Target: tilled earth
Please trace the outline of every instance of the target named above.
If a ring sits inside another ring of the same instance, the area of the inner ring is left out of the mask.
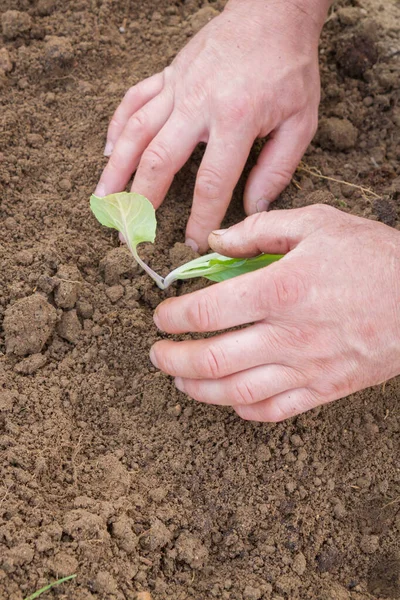
[[[2,35],[0,39],[0,441],[0,598],[21,600],[54,579],[76,573],[76,579],[47,593],[46,598],[77,600],[167,600],[268,600],[272,599],[365,600],[400,597],[400,380],[396,380],[277,425],[244,423],[231,410],[198,405],[179,393],[169,378],[155,371],[148,359],[149,346],[160,336],[151,320],[155,306],[165,297],[134,265],[114,233],[101,228],[89,212],[88,198],[104,165],[102,151],[109,118],[128,86],[163,68],[201,25],[223,7],[223,2],[145,0],[0,0]],[[337,2],[326,26],[321,44],[323,96],[319,131],[305,158],[306,165],[277,203],[277,207],[294,207],[320,202],[400,228],[399,62],[400,4],[396,0]],[[159,213],[159,242],[142,250],[156,271],[187,261],[190,252],[181,245],[196,172],[203,151],[200,147],[179,175]],[[226,223],[242,219],[240,183]],[[169,294],[183,294],[205,284],[198,282],[176,286]],[[375,196],[331,179],[342,180],[374,190]],[[329,180],[308,173],[310,166],[320,170]],[[248,162],[252,166],[259,148],[257,143]]]

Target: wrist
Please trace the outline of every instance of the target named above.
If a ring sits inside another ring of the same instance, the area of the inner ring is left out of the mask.
[[[310,33],[318,39],[326,19],[329,8],[332,4],[334,0],[228,0],[225,10],[239,12],[243,12],[247,18],[262,19],[268,20],[273,15],[282,18],[290,25],[296,27],[296,35]]]

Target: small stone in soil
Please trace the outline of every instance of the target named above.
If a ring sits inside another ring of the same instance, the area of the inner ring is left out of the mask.
[[[150,592],[144,591],[142,592],[138,592],[136,596],[136,600],[152,600],[152,596],[151,596]]]
[[[72,188],[72,184],[70,180],[65,178],[63,179],[61,179],[58,183],[59,188],[64,191],[70,191]]]

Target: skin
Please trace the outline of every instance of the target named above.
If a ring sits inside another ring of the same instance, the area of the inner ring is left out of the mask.
[[[186,243],[196,250],[206,251],[209,233],[220,226],[253,143],[257,137],[270,136],[248,180],[243,202],[247,214],[265,210],[289,182],[316,129],[320,89],[318,62],[318,40],[330,0],[231,0],[224,11],[203,28],[183,49],[168,68],[130,88],[113,116],[108,130],[105,154],[111,156],[94,194],[100,196],[123,190],[136,169],[132,190],[148,197],[156,208],[161,204],[176,173],[184,165],[199,141],[207,142],[207,148],[198,172],[193,199],[192,211],[187,225]]]
[[[158,308],[153,319],[160,329],[171,334],[220,331],[241,325],[246,327],[205,339],[176,342],[164,339],[153,346],[150,357],[156,367],[175,377],[177,388],[201,402],[231,406],[245,420],[278,421],[384,381],[400,373],[400,233],[381,224],[350,216],[327,206],[314,206],[298,210],[265,212],[271,202],[288,183],[316,128],[320,92],[317,56],[318,40],[330,0],[229,0],[226,10],[198,33],[166,70],[130,88],[109,125],[105,154],[111,156],[95,193],[100,196],[124,189],[136,169],[132,190],[146,195],[158,208],[176,174],[200,140],[208,144],[197,178],[191,215],[187,227],[187,244],[204,251],[209,243],[214,250],[229,256],[253,256],[262,252],[287,254],[282,260],[268,267],[185,296],[164,301]],[[249,178],[244,197],[245,211],[252,216],[229,230],[209,233],[220,225],[254,139],[269,135],[268,140]]]
[[[159,328],[167,333],[212,332],[243,325],[248,327],[201,340],[178,342],[163,340],[152,346],[151,355],[152,364],[175,377],[177,388],[200,402],[232,406],[241,417],[248,420],[277,422],[389,379],[400,373],[400,233],[382,224],[346,214],[324,204],[301,209],[257,214],[229,229],[211,234],[209,241],[213,249],[225,255],[241,257],[266,253],[284,253],[285,257],[273,265],[185,296],[166,300],[157,308],[154,319]]]

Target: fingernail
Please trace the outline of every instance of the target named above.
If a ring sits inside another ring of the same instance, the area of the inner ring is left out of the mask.
[[[199,248],[198,244],[192,239],[191,238],[187,238],[185,241],[185,244],[193,250],[193,251],[198,252]]]
[[[104,184],[103,183],[99,183],[96,188],[94,195],[100,198],[106,196],[106,189]]]
[[[270,202],[264,199],[259,199],[256,205],[257,209],[257,212],[262,212],[267,211],[269,206]]]
[[[158,363],[157,361],[155,352],[153,348],[153,346],[150,351],[150,352],[149,356],[152,363],[156,368],[160,368],[158,367]]]
[[[176,377],[175,380],[175,385],[178,390],[182,392],[185,392],[185,388],[184,381],[181,377]]]
[[[228,230],[229,229],[221,229],[217,230],[213,230],[211,233],[214,235],[220,236],[225,234]]]
[[[112,153],[114,146],[114,145],[111,141],[107,141],[107,142],[104,149],[104,156],[106,157],[110,157]]]

